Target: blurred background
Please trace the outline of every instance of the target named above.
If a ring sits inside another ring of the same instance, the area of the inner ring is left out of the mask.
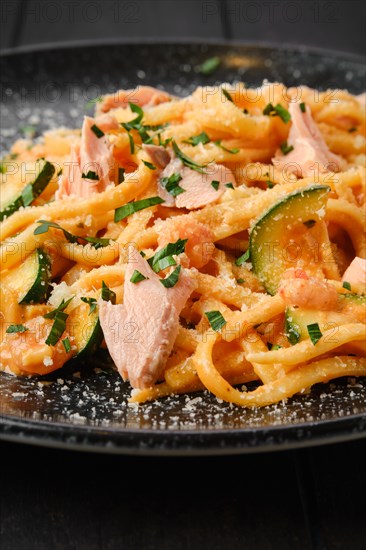
[[[198,39],[202,41],[223,40],[287,43],[327,48],[365,55],[366,51],[366,2],[361,0],[69,0],[2,0],[0,4],[1,31],[0,49],[75,41],[120,40],[185,40]]]

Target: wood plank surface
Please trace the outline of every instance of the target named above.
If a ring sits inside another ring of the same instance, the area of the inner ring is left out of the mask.
[[[290,0],[285,0],[270,2],[266,0],[225,0],[222,10],[231,38],[243,41],[266,41],[284,44],[294,44],[345,51],[362,55],[366,55],[366,34],[364,30],[366,23],[366,3],[362,0]]]
[[[264,549],[311,550],[311,541],[304,520],[291,451],[269,455],[196,458],[149,458],[97,455],[7,444],[1,444],[0,449],[6,470],[1,476],[1,484],[2,550],[126,550],[221,550],[238,549],[259,550]]]
[[[35,44],[81,40],[96,40],[106,38],[110,39],[115,38],[122,39],[173,38],[221,38],[223,34],[220,15],[219,0],[92,0],[24,0],[22,8],[22,14],[17,35],[17,45]],[[10,7],[13,0],[2,0]]]
[[[26,446],[0,442],[0,550],[273,550],[364,550],[366,546],[366,439],[355,442],[259,455],[199,458],[149,458],[100,455]],[[228,38],[245,41],[272,41],[319,46],[364,54],[366,47],[364,24],[366,17],[365,2],[356,0],[274,2],[241,0],[93,0],[2,0],[0,7],[1,28],[0,48],[40,43],[108,38],[199,38],[203,39]]]

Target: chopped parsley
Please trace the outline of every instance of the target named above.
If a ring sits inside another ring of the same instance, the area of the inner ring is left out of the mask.
[[[358,130],[357,129],[356,127],[352,127],[348,129],[349,134],[350,133],[352,133]]]
[[[201,74],[205,75],[206,76],[210,75],[215,72],[220,65],[221,61],[219,57],[218,56],[214,56],[214,57],[209,58],[204,61],[199,68]]]
[[[208,135],[204,132],[202,132],[202,133],[196,136],[191,136],[189,139],[184,142],[193,146],[196,146],[201,143],[204,144],[206,144],[210,142],[210,139]]]
[[[94,298],[84,297],[79,298],[85,303],[87,303],[89,306],[89,314],[87,315],[91,315],[96,309],[97,305],[97,300]]]
[[[186,190],[179,186],[179,182],[182,180],[182,176],[178,173],[174,173],[169,177],[165,177],[161,179],[161,185],[174,197],[180,194],[186,192],[184,191]]]
[[[23,333],[29,330],[28,328],[21,324],[13,324],[15,325],[11,325],[6,329],[6,333],[10,334],[19,333]]]
[[[222,88],[222,92],[226,99],[231,102],[234,103],[234,101],[230,94],[227,90]]]
[[[170,288],[174,287],[177,283],[179,278],[179,276],[181,269],[181,264],[174,269],[174,270],[169,276],[164,279],[160,279],[161,285],[162,283],[165,288]]]
[[[181,161],[187,167],[200,173],[206,173],[204,169],[206,167],[205,165],[201,165],[197,163],[186,155],[181,150],[173,139],[172,143],[173,149],[175,154]]]
[[[234,190],[234,187],[232,183],[230,182],[226,184],[225,183],[225,187],[229,188],[230,189]]]
[[[242,278],[238,278],[237,281],[238,284],[242,284],[246,281]]]
[[[148,277],[145,277],[142,273],[135,269],[129,281],[135,284],[144,280],[148,279]]]
[[[214,142],[215,144],[216,145],[226,152],[230,153],[231,154],[236,154],[238,153],[240,149],[238,148],[229,149],[225,147],[221,144],[221,140],[218,140]]]
[[[98,139],[99,139],[106,135],[105,134],[95,123],[91,128],[91,129]]]
[[[208,311],[210,312],[205,312],[205,314],[209,322],[211,327],[214,331],[218,332],[225,326],[227,322],[224,318],[220,311]]]
[[[156,252],[154,256],[148,260],[149,264],[156,273],[170,265],[177,265],[172,255],[178,255],[184,252],[186,244],[189,239],[179,239],[174,243],[170,243],[160,250]]]
[[[214,179],[211,183],[211,186],[217,191],[218,191],[220,183],[219,181],[215,180]]]
[[[151,170],[156,170],[156,166],[149,162],[144,160],[142,160],[143,164]]]
[[[273,188],[275,184],[270,180],[266,180],[266,182],[265,182],[268,188],[271,189]]]
[[[48,313],[43,316],[45,319],[49,319],[54,320],[56,317],[58,313],[62,313],[66,309],[73,299],[75,297],[72,297],[66,301],[63,298],[62,300],[57,308]]]
[[[116,302],[116,293],[109,288],[104,281],[102,281],[101,298],[105,301],[110,301],[114,306]]]
[[[288,146],[287,140],[280,145],[280,148],[283,154],[286,155],[290,153],[290,152],[294,150],[294,147],[289,145]]]
[[[72,297],[65,302],[64,298],[56,309],[48,313],[43,316],[44,318],[54,320],[51,330],[45,342],[48,346],[55,346],[60,339],[66,328],[66,322],[68,315],[64,311],[68,306],[74,297]]]
[[[349,291],[351,291],[351,284],[349,282],[345,281],[342,283],[342,287],[348,290]]]
[[[118,184],[120,184],[124,182],[125,178],[125,169],[123,168],[119,168],[118,171]]]
[[[51,330],[45,342],[48,346],[55,346],[58,342],[62,336],[66,328],[66,321],[68,317],[68,314],[64,313],[64,311],[59,310],[55,310],[56,312]]]
[[[68,353],[71,351],[71,346],[70,341],[68,337],[67,337],[62,340],[62,343],[67,354]]]
[[[245,253],[235,260],[235,264],[238,266],[241,266],[250,259],[250,253],[249,248]]]
[[[319,341],[322,336],[318,323],[308,324],[307,327],[308,333],[311,340],[314,346]]]
[[[133,155],[135,152],[135,145],[133,137],[130,132],[128,132],[128,136],[130,148],[131,155]]]
[[[94,248],[98,249],[109,245],[112,239],[93,237],[83,237],[71,234],[71,233],[64,229],[58,224],[54,222],[45,220],[39,220],[35,223],[39,223],[42,224],[34,230],[34,234],[37,235],[45,233],[51,228],[57,229],[62,231],[67,241],[71,243],[81,244],[85,245],[87,243],[91,244]],[[85,241],[84,243],[80,243],[79,241]]]
[[[264,115],[273,116],[271,117],[278,116],[279,116],[283,122],[287,124],[291,119],[291,116],[288,110],[283,107],[279,104],[278,104],[274,107],[272,103],[268,103],[266,107],[264,108],[263,113]]]
[[[118,208],[115,210],[114,221],[118,222],[133,214],[134,213],[147,208],[153,206],[160,204],[164,202],[164,200],[157,196],[137,201],[131,202]]]
[[[299,106],[300,106],[301,111],[304,113],[306,112],[306,106],[304,102],[301,102]]]
[[[97,173],[93,171],[90,170],[86,173],[88,174],[82,173],[82,178],[94,181],[99,181],[100,178],[99,177]]]

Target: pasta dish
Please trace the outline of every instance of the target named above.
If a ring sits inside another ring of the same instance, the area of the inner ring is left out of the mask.
[[[123,379],[131,384],[131,402],[142,403],[171,395],[207,390],[220,399],[245,407],[259,407],[282,401],[319,383],[340,377],[366,377],[366,349],[365,140],[366,95],[354,96],[344,90],[318,91],[307,87],[287,88],[282,84],[264,82],[260,88],[249,88],[240,83],[198,88],[189,97],[178,98],[151,86],[119,91],[96,99],[94,116],[85,116],[81,128],[49,130],[37,139],[19,139],[1,162],[1,304],[0,370],[18,376],[43,376],[73,361],[84,365],[99,348],[106,348]]]

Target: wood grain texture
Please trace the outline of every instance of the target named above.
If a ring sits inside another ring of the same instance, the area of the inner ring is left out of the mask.
[[[231,38],[243,41],[256,41],[260,40],[285,44],[295,44],[332,49],[350,52],[362,55],[366,55],[366,42],[364,28],[366,20],[366,3],[361,0],[305,0],[283,0],[272,2],[265,0],[224,0],[222,7],[223,15]]]
[[[18,40],[21,17],[21,11],[24,0],[2,0],[0,3],[0,26],[1,30],[0,35],[0,49],[12,47],[16,45]]]
[[[2,525],[1,538],[2,550],[126,550],[225,550],[231,548],[254,550],[268,549],[299,550],[311,550],[311,544],[304,520],[290,451],[271,455],[198,458],[149,458],[106,456],[2,444],[0,450],[7,471],[1,475],[1,507]]]
[[[220,38],[223,34],[220,16],[219,0],[95,0],[26,0],[23,5],[22,16],[17,37],[18,45],[65,41],[109,39],[114,38],[122,39],[137,38],[192,38]],[[13,0],[2,0],[10,6]]]
[[[0,550],[262,550],[363,550],[366,546],[365,512],[366,508],[366,440],[356,442],[288,452],[247,456],[200,458],[149,458],[94,455],[4,443],[0,443]],[[110,38],[227,38],[298,43],[332,48],[365,54],[365,3],[357,0],[325,2],[274,2],[270,20],[267,1],[227,0],[142,0],[137,1],[93,0],[2,0],[0,7],[1,22],[0,47],[72,40]],[[297,20],[296,7],[289,4],[301,6],[301,18]]]

